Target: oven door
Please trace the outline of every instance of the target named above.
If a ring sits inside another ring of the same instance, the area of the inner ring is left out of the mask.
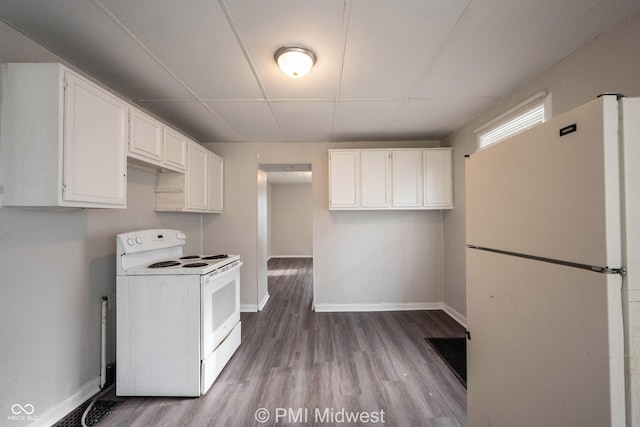
[[[240,267],[242,262],[218,274],[202,276],[202,286],[201,311],[202,315],[201,324],[202,338],[201,357],[204,361],[220,344],[240,321]]]

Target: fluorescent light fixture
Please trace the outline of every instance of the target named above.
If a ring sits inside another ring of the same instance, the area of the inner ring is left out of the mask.
[[[316,58],[314,53],[307,48],[299,46],[286,46],[278,49],[275,53],[274,58],[283,72],[287,75],[293,78],[300,78],[307,74],[315,63]]]

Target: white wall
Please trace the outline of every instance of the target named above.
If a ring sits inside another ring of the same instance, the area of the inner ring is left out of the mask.
[[[277,163],[311,163],[313,173],[312,198],[315,304],[323,309],[345,309],[370,304],[377,305],[385,303],[394,304],[438,304],[441,300],[442,224],[440,211],[373,211],[341,212],[328,210],[328,148],[437,147],[437,141],[418,142],[334,143],[209,143],[203,144],[225,159],[225,212],[218,216],[204,216],[205,252],[215,252],[218,248],[240,253],[245,261],[241,276],[241,300],[243,304],[257,304],[256,235],[256,204],[257,186],[255,177],[258,164]]]
[[[108,209],[47,210],[0,207],[0,425],[17,425],[7,419],[13,404],[34,405],[34,415],[44,422],[58,404],[85,386],[89,393],[98,391],[94,381],[99,377],[100,345],[100,297],[115,293],[115,235],[120,232],[153,227],[179,228],[186,232],[188,244],[185,251],[199,253],[202,245],[200,215],[171,213],[155,214],[155,175],[149,172],[128,168],[128,208],[124,210]],[[0,21],[0,62],[60,62],[64,61],[9,27]],[[113,318],[109,323],[109,362],[114,358]]]
[[[313,229],[312,200],[312,191],[311,184],[270,184],[270,201],[271,205],[270,214],[271,229],[270,242],[271,246],[270,255],[276,257],[311,257],[313,253]]]

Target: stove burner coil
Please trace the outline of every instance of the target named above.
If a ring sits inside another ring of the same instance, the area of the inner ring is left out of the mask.
[[[218,254],[220,255],[215,255],[204,257],[201,258],[204,260],[210,260],[226,258],[230,257],[226,254]]]
[[[184,256],[179,258],[179,259],[184,260],[193,259],[197,259],[201,257],[198,255],[187,255],[189,256]]]
[[[201,263],[194,263],[184,264],[183,267],[188,268],[192,268],[203,267],[208,265],[209,264],[205,263],[199,262]]]
[[[164,268],[168,267],[179,266],[180,264],[179,262],[172,260],[170,261],[165,261],[159,262],[149,265],[148,269],[149,268]]]

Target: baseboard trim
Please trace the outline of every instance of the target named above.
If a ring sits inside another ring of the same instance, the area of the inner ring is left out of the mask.
[[[437,310],[442,309],[442,303],[375,303],[373,304],[315,304],[315,311],[320,312],[364,312],[387,311],[403,311],[426,310]]]
[[[317,312],[366,312],[385,311],[442,310],[450,316],[457,322],[466,329],[466,317],[450,306],[445,303],[440,302],[428,303],[386,303],[364,304],[318,304],[314,301],[312,305],[312,309]],[[241,304],[241,312],[257,312],[263,310],[270,297],[268,292],[259,305],[245,304]]]
[[[258,306],[258,311],[262,311],[267,303],[270,297],[270,294],[267,292],[261,301]]]
[[[38,419],[29,425],[33,427],[46,426],[51,426],[79,407],[90,398],[100,391],[100,378],[98,377],[83,386],[66,398],[45,411],[44,413],[37,415]]]
[[[442,310],[444,311],[466,329],[467,328],[466,321],[466,316],[462,315],[462,314],[445,303],[442,303]]]
[[[254,304],[241,304],[240,307],[240,311],[243,312],[258,312],[258,305]]]
[[[268,259],[272,259],[279,258],[283,259],[284,258],[313,258],[313,255],[273,255],[268,258]]]
[[[466,329],[466,317],[445,303],[438,302],[432,303],[388,303],[366,304],[314,304],[314,310],[318,312],[362,312],[385,311],[442,310],[450,316],[457,322]]]

